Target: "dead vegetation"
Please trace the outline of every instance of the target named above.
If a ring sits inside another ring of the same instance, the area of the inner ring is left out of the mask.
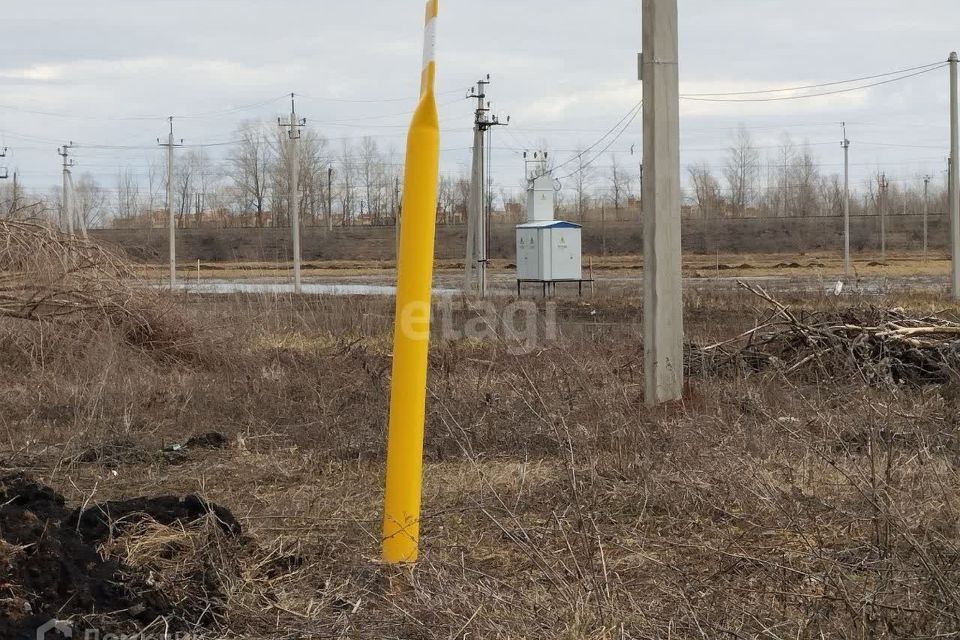
[[[690,356],[697,364],[717,371],[725,369],[743,372],[752,370],[777,369],[787,376],[822,384],[838,381],[846,383],[853,377],[862,384],[892,388],[905,384],[915,386],[947,383],[960,377],[960,323],[934,314],[917,316],[901,308],[883,309],[875,306],[824,311],[793,310],[757,286],[740,283],[740,286],[767,303],[770,310],[754,327],[733,339],[691,350]]]
[[[124,258],[82,238],[70,236],[38,223],[14,220],[0,220],[0,317],[44,323],[59,322],[77,329],[103,324],[117,332],[126,343],[161,358],[190,359],[200,356],[195,344],[196,328],[188,323],[177,307],[164,299],[160,292],[147,287],[135,275],[135,267]]]
[[[422,562],[414,569],[393,569],[377,563],[391,313],[389,300],[241,296],[192,300],[175,308],[188,323],[219,333],[221,340],[190,347],[216,350],[217,360],[156,358],[108,324],[9,319],[0,323],[0,467],[27,469],[77,505],[122,502],[135,495],[196,495],[232,510],[252,547],[208,519],[173,522],[148,517],[113,533],[100,552],[152,580],[161,601],[195,622],[202,619],[209,637],[476,638],[947,638],[960,627],[960,391],[952,370],[952,312],[936,313],[937,297],[872,298],[872,312],[862,300],[770,298],[744,292],[690,295],[685,324],[695,343],[714,346],[692,363],[685,402],[654,410],[642,405],[642,359],[635,298],[569,302],[559,307],[560,336],[521,354],[504,334],[484,340],[437,340],[432,351],[426,451]],[[894,372],[914,349],[940,364],[943,377]],[[228,436],[215,447],[170,448],[214,429]],[[0,545],[0,565],[24,554],[31,549]],[[473,319],[465,309],[454,324]]]

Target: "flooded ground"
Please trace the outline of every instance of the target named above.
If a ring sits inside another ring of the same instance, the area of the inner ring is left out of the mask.
[[[920,291],[948,293],[948,276],[927,275],[864,276],[847,279],[809,274],[786,275],[725,276],[715,277],[686,277],[683,281],[685,292],[713,292],[733,290],[742,282],[760,286],[772,293],[799,293],[871,296],[902,292]],[[303,278],[302,294],[313,296],[395,296],[395,276],[389,270],[375,275],[343,274],[333,273]],[[207,279],[200,281],[181,281],[176,290],[189,294],[210,295],[248,294],[269,295],[289,295],[294,293],[294,287],[290,279],[275,277]],[[594,282],[584,282],[581,293],[576,283],[559,283],[556,288],[555,297],[568,298],[608,295],[636,296],[642,293],[643,283],[642,270],[596,273]],[[462,272],[440,271],[434,277],[434,296],[453,296],[460,293],[463,283]],[[500,272],[489,275],[489,295],[497,297],[512,297],[517,295],[517,284],[513,274]],[[537,284],[525,284],[521,291],[522,297],[543,297],[543,288]]]
[[[186,283],[182,283],[176,286],[177,291],[193,294],[215,295],[220,294],[258,294],[289,295],[295,292],[294,284],[286,282],[256,282],[223,280]],[[342,283],[304,283],[301,288],[301,295],[354,296],[395,296],[396,286],[344,282]],[[454,295],[458,291],[451,289],[434,289],[434,295]]]

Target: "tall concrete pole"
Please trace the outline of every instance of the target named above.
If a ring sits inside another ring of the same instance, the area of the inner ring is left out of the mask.
[[[11,215],[18,211],[19,205],[19,196],[18,177],[18,173],[15,171],[13,175],[13,187],[11,207],[10,211]]]
[[[476,232],[478,279],[478,293],[481,298],[485,298],[487,293],[488,232],[488,211],[487,206],[488,196],[489,161],[488,148],[482,149],[487,142],[488,134],[486,128],[483,133],[483,142],[481,146],[480,187],[476,223]]]
[[[289,182],[288,204],[289,208],[289,219],[292,236],[292,251],[295,293],[301,293],[302,289],[301,272],[302,254],[299,197],[299,166],[298,143],[300,136],[300,128],[306,123],[297,119],[295,105],[295,95],[291,93],[291,111],[289,124],[280,124],[288,128]]]
[[[888,183],[884,174],[882,174],[879,187],[880,226],[881,244],[881,263],[886,265],[887,256],[886,251],[886,219],[887,193]]]
[[[844,276],[849,278],[851,269],[850,252],[850,201],[849,178],[849,154],[850,142],[847,138],[846,134],[845,123],[844,124],[844,139],[842,144],[844,151],[844,259]]]
[[[477,229],[479,220],[482,216],[483,170],[484,163],[483,158],[484,148],[482,131],[478,124],[474,129],[474,139],[472,169],[470,191],[467,212],[467,232],[465,266],[464,294],[471,295],[474,291],[474,275],[478,237]]]
[[[683,334],[680,161],[679,152],[678,19],[677,0],[643,0],[643,152],[644,177],[642,183],[642,196],[644,235],[644,343],[645,397],[648,404],[655,405],[680,399],[683,392]]]
[[[950,101],[951,153],[949,205],[951,228],[952,284],[952,292],[954,300],[960,300],[960,187],[960,160],[960,123],[958,119],[958,56],[956,52],[952,52],[949,58],[950,80]]]
[[[75,232],[74,227],[74,219],[72,211],[72,204],[70,196],[69,181],[70,171],[68,162],[65,157],[63,171],[62,202],[63,216],[65,220],[68,234],[72,236]]]
[[[169,234],[169,276],[171,289],[176,286],[176,220],[173,207],[174,199],[174,150],[173,117],[169,117],[169,130],[167,148],[167,185],[166,203],[168,212]]]
[[[474,137],[470,199],[468,203],[467,240],[465,275],[465,293],[470,294],[476,290],[482,297],[485,293],[486,276],[485,185],[486,151],[485,147],[486,133],[492,124],[488,114],[490,110],[486,100],[486,88],[490,83],[489,74],[485,79],[481,79],[467,97],[477,99],[477,108],[475,112]],[[476,271],[476,289],[474,289],[474,271]]]
[[[72,236],[75,232],[74,221],[69,183],[70,173],[69,165],[65,163],[63,169],[62,202],[63,213],[66,223],[68,234]]]
[[[68,235],[74,235],[74,219],[71,211],[70,186],[69,180],[70,174],[70,168],[73,163],[69,158],[69,152],[73,145],[72,142],[58,149],[58,153],[63,159],[62,179],[61,226],[61,230],[65,225]]]
[[[334,171],[332,167],[328,167],[327,176],[327,222],[328,232],[333,232],[333,217],[332,204],[333,196],[332,191],[333,171]]]
[[[926,262],[928,253],[928,226],[929,204],[929,184],[931,180],[931,176],[924,176],[924,191],[923,214],[923,261]]]

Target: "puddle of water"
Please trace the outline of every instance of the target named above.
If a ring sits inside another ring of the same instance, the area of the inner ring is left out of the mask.
[[[181,292],[197,294],[266,294],[281,295],[294,293],[294,284],[270,283],[211,282],[203,283],[185,283],[177,285],[176,290]],[[303,295],[358,296],[395,296],[397,287],[389,286],[350,284],[303,284],[301,290]],[[460,293],[452,289],[434,289],[433,294],[441,296],[451,296]]]

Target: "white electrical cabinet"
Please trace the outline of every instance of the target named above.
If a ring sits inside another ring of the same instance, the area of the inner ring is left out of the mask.
[[[555,210],[555,196],[556,192],[552,175],[546,174],[532,178],[529,182],[527,197],[527,218],[530,222],[553,221]]]
[[[570,222],[550,220],[523,224],[517,227],[517,280],[548,282],[559,281],[582,281],[582,230],[580,226]]]

